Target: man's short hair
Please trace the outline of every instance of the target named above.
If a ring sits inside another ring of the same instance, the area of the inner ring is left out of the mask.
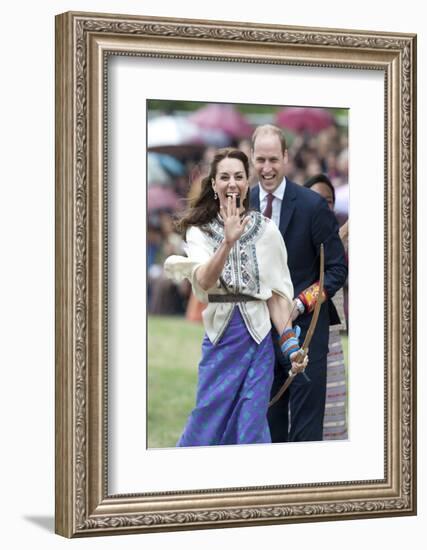
[[[286,139],[281,129],[274,125],[270,124],[266,124],[257,127],[253,133],[251,139],[251,148],[254,152],[256,138],[264,134],[268,134],[277,136],[279,140],[281,145],[282,153],[285,153],[287,149],[287,144]]]

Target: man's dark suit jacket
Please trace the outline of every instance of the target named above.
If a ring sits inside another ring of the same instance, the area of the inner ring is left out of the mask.
[[[343,286],[347,276],[347,266],[344,249],[338,234],[338,225],[334,214],[329,208],[325,199],[313,191],[297,184],[287,179],[284,197],[282,203],[279,228],[284,240],[287,249],[289,270],[294,287],[294,297],[319,279],[320,255],[320,244],[324,243],[325,270],[324,287],[329,298],[333,297],[337,290]],[[329,325],[338,323],[339,319],[335,307],[330,299],[321,306],[317,325],[310,346],[309,354],[310,360],[316,360],[328,355]],[[304,313],[297,318],[296,323],[301,327],[302,333],[300,339],[301,344],[309,327],[312,314]],[[259,185],[251,189],[250,200],[251,207],[260,210]]]

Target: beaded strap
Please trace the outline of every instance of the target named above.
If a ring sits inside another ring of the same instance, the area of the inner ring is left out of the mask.
[[[309,287],[303,291],[298,295],[298,299],[303,303],[306,312],[310,313],[314,310],[319,294],[319,282],[315,282]],[[325,290],[323,290],[321,298],[322,303],[327,299],[327,295]]]
[[[283,354],[286,360],[290,361],[290,355],[295,352],[299,351],[300,347],[299,342],[299,338],[301,331],[299,325],[294,328],[285,329],[281,336],[279,338],[279,344]]]

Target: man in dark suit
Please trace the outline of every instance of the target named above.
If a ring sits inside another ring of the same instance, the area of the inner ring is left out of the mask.
[[[272,219],[278,226],[286,244],[290,272],[294,288],[294,299],[293,319],[301,328],[300,344],[302,344],[310,323],[318,289],[319,276],[320,244],[324,243],[325,270],[323,303],[321,307],[318,321],[309,349],[309,363],[305,374],[298,374],[285,394],[269,411],[269,425],[273,442],[296,441],[322,441],[323,423],[326,392],[326,369],[328,348],[329,326],[340,320],[330,299],[345,282],[347,275],[347,266],[343,246],[339,237],[337,221],[324,199],[318,194],[287,179],[285,173],[288,156],[286,142],[280,129],[271,125],[257,127],[252,137],[252,161],[259,180],[258,185],[251,190],[251,206],[259,210]],[[276,351],[275,376],[271,396],[275,395],[286,379],[289,365],[284,364],[283,357],[277,343],[277,333],[273,335]]]

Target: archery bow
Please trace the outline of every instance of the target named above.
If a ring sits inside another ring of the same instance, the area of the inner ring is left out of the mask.
[[[308,353],[309,348],[317,323],[320,311],[324,286],[324,249],[323,242],[320,246],[320,266],[319,289],[318,296],[312,318],[302,346],[293,362],[302,362]],[[291,368],[288,377],[283,385],[269,403],[269,408],[278,401],[292,382],[298,372],[293,372]]]

